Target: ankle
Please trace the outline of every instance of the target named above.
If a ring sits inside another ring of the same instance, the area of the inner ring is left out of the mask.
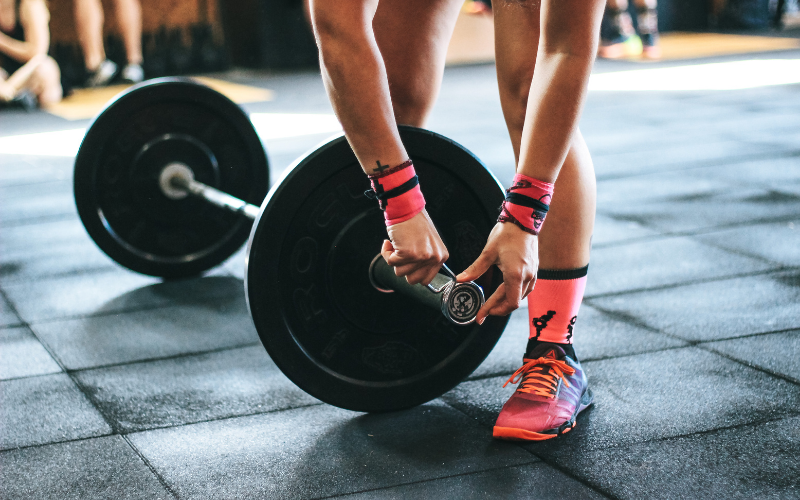
[[[578,361],[573,345],[570,343],[557,343],[551,342],[541,341],[531,338],[528,342],[526,348],[526,357],[530,357],[530,353],[534,352],[537,348],[543,344],[556,345],[560,347],[564,350],[565,354],[575,361]]]
[[[588,265],[582,268],[567,270],[554,270],[540,269],[537,273],[538,279],[533,291],[528,295],[529,338],[544,342],[563,344],[568,344],[572,342],[574,329],[587,281]]]
[[[658,21],[656,8],[637,7],[637,20],[638,32],[642,35],[649,35],[656,36],[658,33]]]

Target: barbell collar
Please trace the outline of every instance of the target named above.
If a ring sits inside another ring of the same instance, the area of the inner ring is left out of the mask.
[[[394,268],[386,263],[379,253],[371,262],[369,270],[370,281],[377,290],[386,293],[398,292],[410,297],[428,306],[441,311],[444,316],[451,322],[457,325],[467,325],[474,321],[480,308],[485,300],[482,288],[474,282],[459,283],[455,281],[455,276],[446,265],[442,267],[448,276],[438,273],[429,285],[415,284],[409,284],[405,277],[398,277],[395,273]]]

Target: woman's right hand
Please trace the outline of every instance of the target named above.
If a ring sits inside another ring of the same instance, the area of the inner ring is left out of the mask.
[[[426,210],[422,211],[407,221],[392,225],[387,228],[389,239],[384,241],[381,253],[383,257],[389,265],[394,267],[396,276],[405,276],[410,284],[421,283],[425,285],[429,284],[440,270],[443,264],[447,261],[449,254]]]

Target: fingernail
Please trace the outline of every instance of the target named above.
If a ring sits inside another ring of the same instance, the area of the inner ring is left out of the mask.
[[[478,323],[480,325],[482,325],[485,320],[485,317],[480,319],[479,318]]]

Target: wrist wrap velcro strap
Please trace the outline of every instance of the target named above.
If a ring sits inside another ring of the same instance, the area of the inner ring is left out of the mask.
[[[379,206],[384,212],[385,221],[388,226],[409,220],[423,210],[425,206],[425,201],[419,186],[419,181],[414,169],[412,161],[409,160],[397,166],[379,173],[368,176],[373,189],[365,191],[366,196],[378,200]]]
[[[497,221],[502,223],[511,222],[530,234],[538,235],[548,211],[554,188],[553,184],[544,182],[521,174],[516,174],[512,185],[506,192],[506,197],[501,207],[501,212]]]

